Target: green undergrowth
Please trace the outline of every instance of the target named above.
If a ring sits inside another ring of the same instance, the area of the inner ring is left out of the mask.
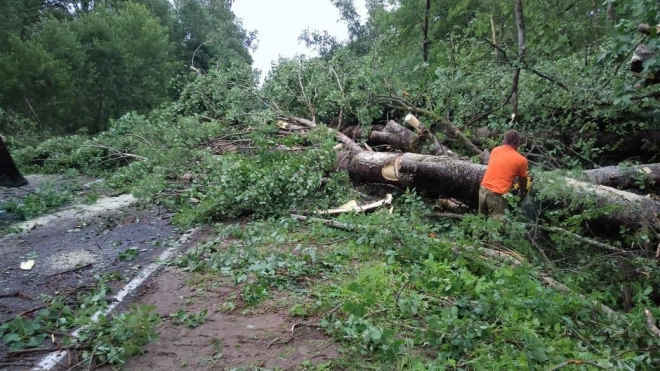
[[[80,356],[79,362],[76,366],[92,369],[98,366],[107,364],[120,369],[128,357],[144,354],[143,346],[157,339],[156,325],[161,319],[155,312],[155,307],[132,305],[129,310],[110,316],[95,314],[108,308],[111,287],[104,277],[97,276],[95,284],[47,298],[43,298],[47,304],[33,315],[18,316],[0,325],[0,339],[9,350],[19,352],[26,350],[45,347],[47,351],[52,343],[54,349],[70,349]],[[76,336],[67,335],[75,328],[80,328]]]
[[[11,199],[0,203],[0,209],[13,214],[21,220],[26,220],[45,213],[49,210],[64,205],[72,199],[73,195],[72,190],[68,187],[57,187],[51,183],[42,183],[35,191],[27,193],[24,198],[16,199]]]
[[[13,152],[14,158],[25,172],[59,173],[64,171],[91,174],[106,178],[105,185],[117,191],[132,192],[135,196],[177,212],[176,221],[183,225],[216,220],[226,220],[245,215],[264,217],[285,215],[291,211],[317,208],[336,203],[340,197],[352,192],[347,174],[335,171],[336,153],[332,148],[335,144],[333,136],[326,128],[319,128],[305,135],[274,136],[276,130],[267,113],[247,117],[246,128],[227,121],[211,120],[196,116],[180,116],[174,106],[153,111],[149,116],[129,114],[114,122],[110,130],[92,138],[85,138],[81,136],[51,138],[38,146],[17,149]],[[289,149],[294,147],[305,148],[304,152]]]
[[[607,290],[614,282],[594,283],[589,290],[581,289],[575,277],[597,274],[587,271],[573,273],[555,269],[553,278],[568,284],[573,293],[562,293],[545,284],[541,278],[546,272],[541,258],[523,237],[526,229],[515,223],[504,229],[501,223],[472,215],[459,222],[429,218],[424,204],[416,195],[410,194],[397,197],[393,214],[384,209],[367,215],[341,215],[336,218],[345,228],[336,228],[284,218],[277,218],[219,227],[218,237],[185,253],[170,263],[203,276],[195,285],[231,280],[239,289],[238,294],[217,305],[219,310],[231,311],[258,306],[276,293],[287,295],[287,313],[320,326],[335,339],[344,355],[327,366],[332,369],[435,370],[546,370],[574,360],[575,369],[657,369],[659,341],[650,334],[645,322],[644,307],[653,308],[649,298],[652,287],[642,285],[634,291],[633,306],[627,313],[610,300]],[[605,303],[617,310],[614,314],[606,315],[595,302]],[[486,255],[484,249],[498,250],[507,260]],[[523,262],[519,265],[511,264],[511,256]]]

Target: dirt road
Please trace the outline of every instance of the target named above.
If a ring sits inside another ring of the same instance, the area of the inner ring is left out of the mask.
[[[60,293],[74,293],[96,283],[98,276],[121,277],[113,283],[111,306],[115,312],[123,310],[132,302],[155,305],[157,313],[165,320],[159,327],[160,340],[146,347],[147,355],[129,360],[125,370],[178,370],[183,368],[192,370],[227,369],[297,369],[306,364],[317,364],[338,357],[337,345],[317,328],[290,316],[275,301],[252,311],[228,314],[221,309],[224,301],[241,289],[230,282],[221,284],[219,290],[200,290],[185,284],[191,276],[172,267],[162,267],[153,263],[160,257],[171,256],[196,244],[205,232],[183,231],[170,224],[171,214],[162,213],[151,205],[143,204],[130,195],[112,195],[104,190],[94,204],[72,203],[39,218],[13,224],[11,230],[21,233],[0,234],[0,324],[19,315],[30,316],[45,305],[48,297]],[[8,348],[0,342],[0,370],[69,370],[74,358],[62,352],[26,354],[19,357],[7,355]],[[174,325],[169,315],[183,308],[190,313],[208,311],[207,322],[196,328]],[[32,188],[8,190],[0,194],[0,201],[24,197],[47,178],[27,176]],[[82,197],[93,180],[85,178],[57,181],[79,191]],[[29,270],[21,270],[21,262],[35,261]],[[0,217],[6,221],[13,217],[5,213]]]

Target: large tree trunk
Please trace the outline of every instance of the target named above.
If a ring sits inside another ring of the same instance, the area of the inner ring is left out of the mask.
[[[26,179],[22,176],[15,164],[1,136],[0,139],[0,187],[17,187],[22,186],[28,183]]]
[[[615,166],[611,166],[590,170],[584,171],[585,179],[591,183],[621,189],[625,189],[636,188],[640,185],[648,186],[651,182],[660,187],[660,164],[644,164],[627,167]]]
[[[399,124],[393,120],[390,120],[384,128],[380,131],[372,131],[369,138],[371,142],[378,145],[381,144],[388,144],[394,149],[409,152],[420,152],[425,140],[411,131]]]
[[[431,0],[426,0],[424,18],[422,25],[423,38],[422,49],[423,62],[428,62],[430,42],[429,37],[429,28],[430,14]]]
[[[527,48],[526,46],[525,27],[522,0],[515,0],[515,15],[518,32],[518,41],[519,53],[518,62],[521,66],[524,62]],[[518,115],[519,89],[519,80],[521,68],[519,66],[515,67],[512,85],[512,93],[511,97],[512,113],[514,120]]]
[[[434,156],[409,153],[382,153],[357,150],[354,146],[349,154],[344,153],[340,156],[342,160],[340,166],[347,171],[351,179],[369,183],[380,183],[396,185],[405,188],[414,188],[430,196],[439,196],[459,199],[472,206],[476,204],[479,186],[487,166],[472,163],[445,156]],[[615,209],[596,219],[611,225],[632,225],[643,226],[658,224],[656,215],[660,214],[660,203],[649,198],[599,185],[595,185],[569,178],[545,178],[535,183],[534,188],[541,191],[547,187],[554,187],[557,199],[573,205],[584,202],[585,207],[594,205],[602,207],[612,205]]]

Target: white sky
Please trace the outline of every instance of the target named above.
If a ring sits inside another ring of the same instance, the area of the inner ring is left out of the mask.
[[[313,52],[305,47],[304,43],[299,43],[298,38],[305,29],[327,30],[329,34],[341,41],[348,39],[348,34],[346,25],[340,21],[339,11],[331,4],[330,0],[236,0],[231,7],[236,16],[242,20],[244,28],[249,31],[258,30],[258,49],[252,55],[254,61],[253,67],[262,71],[262,80],[267,74],[271,66],[271,61],[277,61],[279,56],[290,58],[298,54],[313,55]],[[361,15],[363,22],[366,13],[365,0],[355,0],[356,8]]]

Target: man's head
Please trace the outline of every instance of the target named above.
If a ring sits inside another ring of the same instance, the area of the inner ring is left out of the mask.
[[[520,144],[520,134],[515,130],[509,130],[504,134],[504,138],[503,142],[505,145],[509,145],[517,148]]]

